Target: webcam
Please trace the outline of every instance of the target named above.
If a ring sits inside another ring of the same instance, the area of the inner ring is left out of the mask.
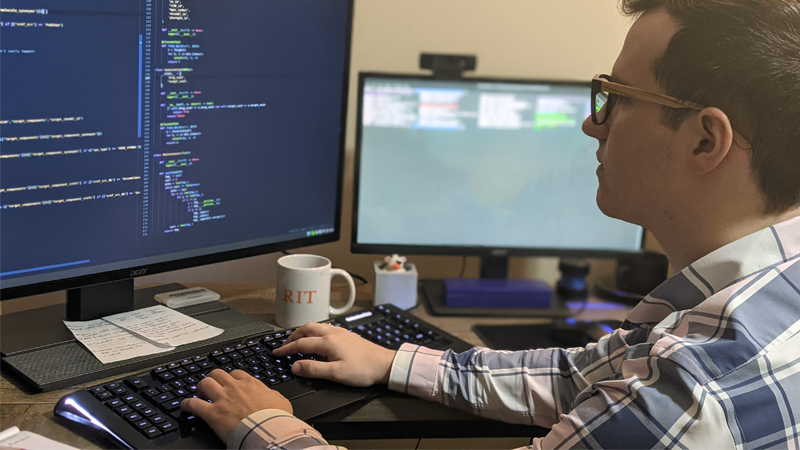
[[[420,68],[425,69],[432,70],[435,78],[461,78],[464,71],[473,71],[476,67],[476,56],[472,55],[458,55],[438,54],[422,53],[420,56]]]

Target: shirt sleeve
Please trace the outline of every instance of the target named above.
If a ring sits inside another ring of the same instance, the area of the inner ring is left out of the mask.
[[[391,370],[389,389],[445,404],[484,417],[507,422],[541,426],[549,428],[559,422],[560,416],[572,410],[577,396],[598,381],[616,377],[628,349],[625,339],[626,331],[618,330],[595,343],[583,348],[561,349],[556,348],[521,351],[496,351],[480,347],[458,354],[451,351],[438,351],[406,343],[399,349]]]
[[[477,348],[461,354],[437,351],[411,345],[401,347],[390,374],[391,389],[465,409],[480,416],[515,423],[530,423],[552,429],[545,437],[535,439],[529,449],[566,449],[581,448],[614,449],[675,448],[735,448],[734,440],[728,429],[725,413],[718,399],[677,363],[651,354],[649,345],[626,347],[612,335],[582,349],[551,349],[520,352],[498,352]]]
[[[315,450],[347,450],[343,447],[329,445],[319,432],[303,421],[285,411],[276,409],[266,409],[254,413],[242,420],[234,429],[227,443],[228,449],[298,450],[302,449]]]

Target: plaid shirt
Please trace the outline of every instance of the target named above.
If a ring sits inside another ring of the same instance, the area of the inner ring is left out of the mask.
[[[800,448],[800,261],[800,218],[795,218],[738,240],[707,255],[664,282],[635,307],[621,329],[584,348],[531,350],[512,352],[478,348],[459,354],[405,344],[398,352],[391,371],[389,388],[461,409],[486,418],[552,428],[544,438],[536,439],[530,448]],[[332,449],[319,434],[300,420],[279,412],[262,411],[240,422],[228,444],[233,447]]]

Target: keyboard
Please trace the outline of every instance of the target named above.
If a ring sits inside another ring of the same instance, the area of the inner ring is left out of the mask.
[[[54,410],[55,415],[72,422],[87,426],[121,448],[226,448],[224,444],[203,421],[180,410],[181,400],[196,395],[197,383],[211,371],[220,368],[229,372],[238,369],[244,370],[289,399],[298,418],[309,421],[344,407],[373,398],[387,392],[386,386],[355,388],[329,381],[297,377],[290,371],[294,361],[302,359],[324,359],[320,356],[298,354],[281,357],[272,356],[272,350],[282,345],[295,329],[284,329],[249,337],[241,341],[221,345],[215,350],[155,367],[147,372],[77,391],[60,399]],[[442,350],[449,348],[461,353],[473,346],[433,326],[392,305],[380,305],[372,309],[345,315],[324,322],[347,329],[383,347],[397,349],[406,342]]]

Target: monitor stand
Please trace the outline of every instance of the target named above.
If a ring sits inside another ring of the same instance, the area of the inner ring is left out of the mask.
[[[236,342],[274,330],[271,326],[240,313],[219,302],[210,302],[179,309],[183,313],[225,330],[221,335],[199,342],[183,345],[171,351],[108,364],[103,364],[78,342],[63,323],[67,316],[67,310],[63,304],[0,316],[0,347],[3,371],[18,379],[24,386],[35,392],[44,392],[132,371],[145,369],[159,364],[202,354],[227,342]],[[157,305],[154,294],[184,289],[181,284],[169,284],[134,291],[133,304],[136,309]]]

